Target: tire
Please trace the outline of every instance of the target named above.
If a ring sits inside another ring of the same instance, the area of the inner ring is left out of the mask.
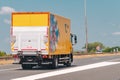
[[[73,60],[72,57],[71,53],[69,56],[69,60],[63,64],[66,65],[68,67],[70,67]]]
[[[22,69],[32,69],[33,66],[30,64],[22,64]]]
[[[71,61],[68,61],[64,63],[65,66],[70,67],[71,65]]]
[[[70,67],[71,66],[71,62],[69,60],[66,64],[67,67]]]
[[[58,58],[56,57],[54,57],[52,63],[52,67],[53,69],[57,69],[58,67]]]
[[[71,54],[71,64],[73,61],[73,54],[71,52],[70,56]]]

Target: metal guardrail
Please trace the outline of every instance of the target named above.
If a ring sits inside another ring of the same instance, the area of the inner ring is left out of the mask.
[[[90,55],[103,54],[120,54],[118,53],[103,53],[105,52],[101,53],[84,53],[76,52],[72,55],[77,55],[75,56],[80,55]]]

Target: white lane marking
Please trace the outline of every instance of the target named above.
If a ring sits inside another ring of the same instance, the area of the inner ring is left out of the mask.
[[[0,69],[0,73],[2,71],[7,71],[12,70],[21,69],[19,68],[12,68],[8,69]]]
[[[80,66],[67,69],[59,70],[45,73],[33,75],[19,78],[13,79],[11,80],[33,80],[45,78],[59,75],[70,73],[80,71],[91,69],[96,68],[107,66],[118,64],[120,64],[120,62],[99,62],[101,63],[96,63],[88,65]]]

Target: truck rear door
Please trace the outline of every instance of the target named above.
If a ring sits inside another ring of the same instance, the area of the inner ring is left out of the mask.
[[[25,33],[27,34],[23,34],[20,36],[21,38],[20,42],[21,44],[20,48],[21,46],[21,50],[34,50],[35,51],[40,50],[41,46],[40,48],[40,36],[36,34],[32,33],[33,34],[29,33]]]

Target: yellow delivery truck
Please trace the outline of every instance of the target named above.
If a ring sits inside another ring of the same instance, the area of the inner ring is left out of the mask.
[[[11,47],[12,53],[18,55],[20,59],[20,63],[23,69],[30,69],[34,66],[38,65],[40,66],[44,65],[48,65],[53,68],[57,68],[58,66],[58,64],[63,64],[67,66],[70,66],[73,61],[73,45],[77,43],[77,39],[76,35],[71,33],[70,29],[71,29],[70,19],[48,12],[14,12],[12,13],[11,30]]]

